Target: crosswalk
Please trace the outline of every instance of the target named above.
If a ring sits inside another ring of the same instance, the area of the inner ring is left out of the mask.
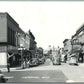
[[[23,80],[25,82],[26,81],[27,82],[31,82],[33,80],[37,82],[40,81],[48,81],[46,82],[51,81],[49,82],[53,81],[51,82],[55,81],[55,82],[59,81],[63,81],[67,83],[71,83],[79,81],[79,82],[82,81],[84,82],[84,74],[83,76],[84,71],[84,67],[78,66],[73,66],[66,63],[62,63],[61,65],[53,65],[51,61],[49,60],[48,59],[46,63],[45,61],[45,64],[39,66],[27,68],[25,69],[20,69],[14,70],[16,69],[13,70],[9,73],[4,73],[6,74],[6,78],[10,79],[9,80],[9,82],[14,81],[18,80],[17,81],[19,82]]]
[[[5,78],[10,79],[14,78],[14,76],[5,76]]]
[[[24,76],[20,78],[25,79],[49,79],[51,77],[49,76],[41,76],[43,77],[35,76]]]
[[[24,76],[20,78],[25,79],[50,79],[52,77],[48,76],[41,76],[43,77],[35,76]],[[76,81],[71,80],[67,80],[64,82],[68,83],[72,83]],[[13,76],[6,76],[5,78],[9,79],[13,79],[15,77]]]

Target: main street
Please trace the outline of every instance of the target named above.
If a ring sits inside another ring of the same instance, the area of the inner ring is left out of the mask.
[[[7,71],[3,72],[3,73],[6,77],[7,78],[9,79],[8,82],[18,82],[16,83],[21,82],[84,82],[84,66],[83,64],[79,64],[79,66],[70,65],[67,63],[63,63],[60,65],[52,65],[52,61],[51,63],[50,59],[47,59],[45,63],[41,65],[37,66],[24,69],[18,69],[20,68],[12,69],[11,68],[11,72],[8,73]]]

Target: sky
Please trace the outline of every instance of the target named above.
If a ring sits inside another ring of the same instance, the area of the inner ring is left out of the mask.
[[[62,47],[63,47],[63,41],[66,39],[71,39],[71,36],[75,34],[77,29],[79,29],[84,23],[84,2],[82,1],[0,1],[0,12],[8,12],[11,17],[18,23],[20,27],[23,31],[28,32],[29,28],[35,37],[35,41],[37,42],[37,46],[39,47],[43,47],[45,49],[49,47],[49,45],[57,47],[57,46]]]

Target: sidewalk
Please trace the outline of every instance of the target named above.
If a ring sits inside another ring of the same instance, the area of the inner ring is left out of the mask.
[[[50,70],[48,71],[52,70],[51,71],[57,70],[61,70],[68,79],[67,83],[74,82],[84,82],[84,63],[77,63],[80,65],[76,66],[74,65],[70,65],[67,63],[63,63],[60,65],[54,65],[53,67],[52,63],[49,63],[51,64],[46,66],[42,65],[36,67],[32,67],[23,69],[20,68],[22,67],[18,67],[10,68],[10,73],[15,71],[17,73],[19,71],[35,71],[46,70],[44,71],[48,70],[46,71]],[[2,68],[4,69],[0,69],[2,72],[8,72],[7,69],[8,68]]]
[[[21,70],[21,67],[12,67],[14,68],[10,68],[10,73],[12,71]],[[8,72],[7,68],[0,68],[1,72]]]
[[[61,67],[61,69],[66,66],[67,69],[68,66],[72,66],[75,67],[75,65],[70,65],[67,63],[61,65],[57,67],[52,65],[52,64],[51,62],[50,66],[46,66],[42,67],[43,66],[33,67],[22,69],[20,68],[22,67],[16,67],[10,68],[10,72],[13,71],[21,71],[34,70],[51,70],[54,69],[52,70],[60,69]],[[78,63],[78,66],[76,67],[80,68],[84,68],[84,63]],[[0,68],[1,72],[8,72],[7,68]]]
[[[84,63],[79,63],[79,66],[84,67]]]

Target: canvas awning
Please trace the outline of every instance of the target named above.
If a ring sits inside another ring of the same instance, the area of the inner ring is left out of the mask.
[[[10,54],[15,53],[13,54],[18,54],[18,50],[9,50],[8,53]]]

